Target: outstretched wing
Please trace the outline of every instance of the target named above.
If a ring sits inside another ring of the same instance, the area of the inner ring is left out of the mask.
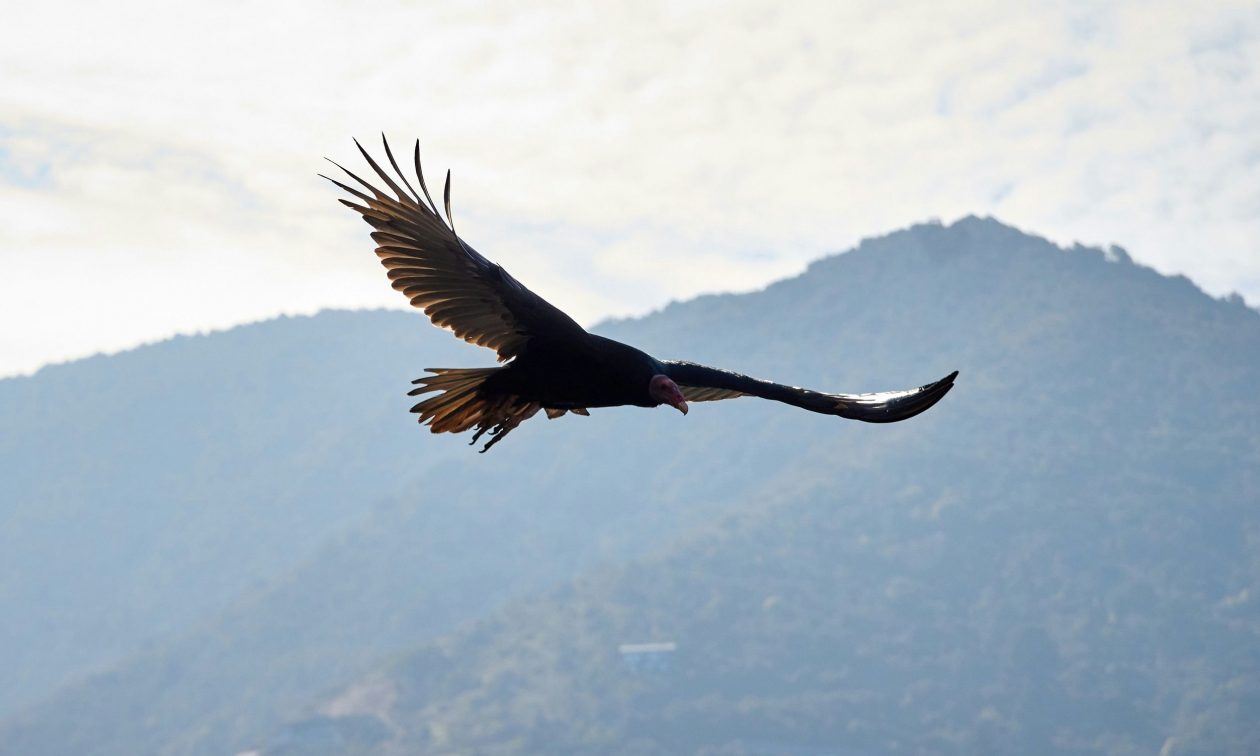
[[[360,214],[375,230],[370,234],[377,245],[376,253],[388,271],[393,287],[408,296],[412,305],[422,309],[435,325],[447,328],[468,342],[494,349],[502,362],[518,355],[532,337],[542,335],[575,337],[586,333],[574,320],[514,279],[500,266],[485,258],[456,236],[450,209],[450,172],[445,179],[444,203],[448,225],[443,222],[427,189],[421,169],[418,140],[414,152],[414,170],[428,205],[422,201],[400,169],[382,134],[386,156],[407,192],[355,141],[365,160],[395,196],[390,196],[339,165],[334,164],[366,189],[368,194],[324,175],[327,179],[360,201],[339,200]]]
[[[677,383],[688,401],[711,401],[747,396],[753,396],[782,402],[816,412],[874,423],[888,423],[907,419],[928,409],[942,398],[953,386],[957,371],[935,382],[910,390],[860,394],[830,394],[764,381],[736,373],[685,362],[665,362],[666,374]]]

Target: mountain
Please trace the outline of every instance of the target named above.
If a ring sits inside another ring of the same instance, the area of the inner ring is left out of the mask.
[[[629,409],[527,424],[487,455],[474,455],[450,437],[426,438],[462,453],[436,458],[370,511],[332,527],[320,545],[166,639],[14,716],[0,730],[2,753],[491,753],[1250,752],[1260,743],[1258,633],[1260,460],[1260,314],[1131,263],[1122,250],[1063,249],[992,220],[969,218],[947,227],[929,223],[870,241],[757,293],[704,297],[597,329],[664,357],[684,357],[809,386],[864,390],[915,385],[958,368],[958,387],[937,408],[906,423],[885,427],[846,423],[748,399],[698,406],[689,416]],[[371,347],[368,328],[351,341]]]

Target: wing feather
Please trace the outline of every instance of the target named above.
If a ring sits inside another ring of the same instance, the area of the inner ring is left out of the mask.
[[[680,384],[679,387],[687,402],[695,402],[716,401],[736,398],[747,396],[746,392],[741,391],[703,386],[689,386]]]
[[[421,168],[418,141],[414,151],[415,173],[427,207],[400,168],[382,134],[386,156],[398,179],[390,175],[356,139],[355,143],[366,163],[394,196],[330,160],[364,190],[325,176],[329,181],[359,201],[338,200],[359,214],[374,229],[371,233],[380,262],[386,268],[393,287],[407,296],[412,305],[422,309],[435,325],[449,329],[465,341],[494,349],[502,362],[520,354],[531,339],[538,336],[579,336],[586,333],[575,321],[466,244],[455,232],[450,200],[450,172],[447,176],[443,194],[446,223],[442,219],[427,187]]]

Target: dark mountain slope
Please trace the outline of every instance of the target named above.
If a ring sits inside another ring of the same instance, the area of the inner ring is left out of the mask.
[[[1066,477],[1056,473],[1077,455],[1058,453],[1045,470],[1029,472],[1008,452],[981,465],[963,455],[936,455],[946,428],[938,424],[922,446],[895,452],[904,468],[842,461],[828,482],[757,492],[746,513],[721,528],[648,560],[504,612],[325,699],[322,717],[300,723],[272,741],[271,753],[310,753],[336,736],[346,745],[372,721],[389,726],[366,731],[364,753],[984,753],[1107,752],[1250,753],[1260,741],[1255,713],[1260,697],[1260,655],[1256,649],[1255,499],[1226,506],[1243,537],[1195,522],[1196,496],[1174,485],[1131,485],[1105,469]],[[675,641],[667,670],[635,673],[617,653],[620,643]],[[807,477],[822,455],[814,455],[795,477]],[[991,462],[1009,471],[993,475]]]
[[[754,735],[728,728],[735,711],[781,742],[836,747],[838,730],[780,695],[800,678],[775,669],[821,670],[802,696],[856,696],[885,709],[922,695],[921,713],[947,729],[913,726],[904,743],[931,750],[982,743],[940,693],[965,662],[980,670],[957,681],[972,702],[986,703],[985,664],[972,650],[1007,653],[1014,622],[1031,627],[1026,645],[1067,657],[1094,642],[1061,628],[1079,607],[1046,598],[1069,590],[1091,607],[1114,591],[1159,603],[1159,620],[1217,640],[1219,626],[1195,622],[1207,600],[1230,601],[1229,633],[1253,633],[1257,568],[1253,536],[1260,421],[1249,389],[1260,376],[1260,316],[1244,307],[1213,301],[1189,284],[1083,249],[1063,250],[992,221],[971,218],[948,227],[920,226],[873,241],[753,295],[703,297],[640,320],[607,324],[599,330],[665,357],[684,357],[809,386],[864,390],[913,385],[960,368],[959,386],[938,408],[905,424],[883,427],[846,423],[747,399],[697,407],[689,416],[624,409],[525,425],[493,452],[430,468],[410,494],[378,510],[366,525],[332,542],[287,577],[243,599],[219,619],[48,701],[0,730],[0,752],[220,753],[264,744],[280,720],[328,711],[272,741],[274,751],[390,739],[377,747],[551,752],[665,747],[757,750]],[[671,679],[648,705],[604,678],[620,669],[598,667],[624,641],[677,636],[679,657],[712,636],[734,678],[685,685]],[[513,609],[428,647],[426,642],[531,591],[652,552],[663,556],[549,597],[539,611]],[[353,704],[328,692],[380,659],[420,645],[415,661],[354,687],[388,692]],[[855,682],[821,663],[837,648],[863,643],[876,649],[866,676]],[[640,734],[664,726],[674,708],[711,702],[692,739]],[[793,607],[790,624],[758,626],[760,607],[723,597],[751,582],[759,602]],[[1153,722],[1177,699],[1190,719],[1198,715],[1183,678],[1163,677]],[[907,723],[863,711],[865,747]],[[999,745],[1036,727],[1000,708]],[[1221,655],[1176,657],[1172,665],[1216,664],[1200,680],[1216,681]],[[1162,730],[1140,723],[1118,735],[1145,746]],[[904,667],[926,683],[919,694],[886,671]],[[925,648],[907,662],[897,640],[908,632]],[[746,541],[774,557],[748,562]],[[1215,687],[1227,706],[1247,700]],[[1132,652],[1149,662],[1151,644]],[[1120,632],[1115,649],[1137,637]]]

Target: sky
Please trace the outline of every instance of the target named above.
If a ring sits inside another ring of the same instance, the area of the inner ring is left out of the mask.
[[[382,130],[401,151],[419,138],[432,183],[451,168],[456,227],[469,243],[586,325],[606,317],[640,314],[700,293],[750,290],[801,271],[809,261],[916,222],[987,214],[1062,244],[1121,245],[1141,264],[1188,276],[1215,297],[1236,292],[1260,306],[1260,2],[774,2],[426,3],[355,2],[173,3],[124,0],[112,3],[15,3],[0,29],[0,374],[27,374],[42,365],[188,333],[329,307],[407,307],[404,297],[389,288],[362,221],[335,201],[339,192],[315,175],[331,168],[322,158],[360,166],[351,137],[378,151]]]

